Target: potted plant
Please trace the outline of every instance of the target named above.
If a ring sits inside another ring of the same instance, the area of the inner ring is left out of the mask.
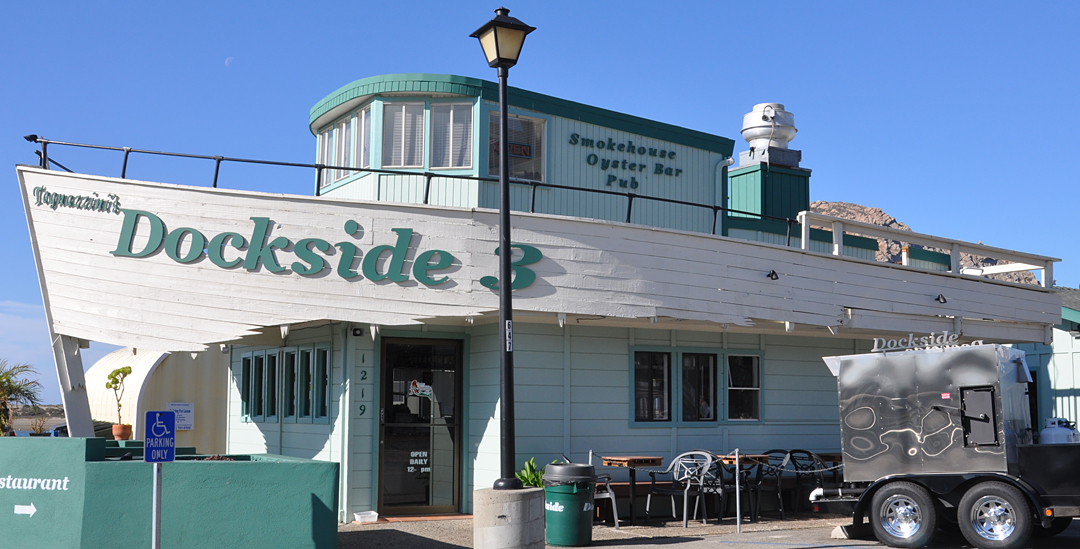
[[[122,406],[121,401],[124,390],[124,379],[133,372],[130,367],[121,367],[113,370],[108,376],[108,380],[106,384],[106,389],[112,389],[116,398],[118,415],[118,422],[112,426],[112,432],[114,440],[129,440],[132,435],[132,424],[123,424],[122,420],[121,411]]]
[[[48,421],[48,416],[46,415],[44,410],[35,405],[33,407],[36,416],[31,420],[30,430],[29,436],[47,437],[52,435],[46,428]]]

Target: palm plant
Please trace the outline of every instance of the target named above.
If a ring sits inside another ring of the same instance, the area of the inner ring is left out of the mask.
[[[37,373],[33,366],[26,364],[9,364],[6,359],[0,359],[0,435],[8,431],[11,426],[14,405],[21,404],[39,405],[39,392],[42,386],[36,379],[27,379],[27,376]]]

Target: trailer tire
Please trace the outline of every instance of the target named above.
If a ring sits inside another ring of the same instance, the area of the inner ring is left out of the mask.
[[[1034,537],[1041,538],[1047,538],[1055,536],[1061,533],[1069,527],[1073,521],[1073,517],[1057,517],[1053,519],[1050,527],[1046,528],[1042,527],[1041,524],[1037,524],[1033,530]]]
[[[958,519],[961,530],[965,537],[972,545],[984,549],[1017,549],[1025,546],[1031,537],[1034,524],[1031,508],[1026,497],[1013,486],[998,482],[984,482],[974,486],[961,498],[958,508]]]
[[[891,547],[910,548],[922,547],[928,543],[936,528],[937,518],[933,499],[927,490],[919,485],[908,482],[892,482],[880,488],[872,498],[870,520],[875,535],[879,541]]]

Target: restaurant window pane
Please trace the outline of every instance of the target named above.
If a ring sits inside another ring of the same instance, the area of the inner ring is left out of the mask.
[[[682,421],[716,421],[716,373],[717,357],[713,354],[682,353]]]
[[[370,107],[361,110],[358,115],[360,122],[359,148],[360,162],[360,167],[365,168],[370,168],[370,134],[371,118]]]
[[[471,166],[472,118],[471,105],[465,104],[432,104],[431,109],[432,128],[431,137],[431,168],[466,168]]]
[[[509,165],[509,178],[536,181],[544,181],[544,156],[543,152],[544,120],[512,115],[508,116]],[[498,111],[490,111],[489,116],[489,176],[498,177],[500,164],[499,143],[500,139]]]
[[[329,384],[329,352],[325,349],[317,349],[316,354],[315,369],[313,389],[314,393],[313,398],[314,403],[315,417],[324,418],[328,416]]]
[[[284,416],[288,418],[292,418],[296,416],[297,396],[297,355],[296,351],[287,351],[283,353],[283,373],[284,377],[283,384]]]
[[[735,420],[760,420],[760,358],[756,356],[733,356],[728,356],[728,419]]]
[[[277,414],[277,404],[278,388],[277,381],[278,371],[277,354],[275,350],[267,353],[265,358],[266,362],[266,372],[265,376],[266,382],[265,411],[265,417],[273,419]]]
[[[313,351],[304,349],[299,351],[299,357],[298,388],[297,392],[298,400],[298,415],[302,418],[310,418],[312,412],[311,399],[311,395],[313,372]]]
[[[245,357],[241,359],[241,388],[240,386],[242,414],[244,417],[250,416],[251,410],[251,357]]]
[[[670,379],[671,373],[670,354],[661,352],[635,352],[635,421],[670,421]]]
[[[261,355],[256,355],[253,360],[252,397],[252,416],[259,418],[263,417],[264,373],[264,357]]]
[[[424,108],[424,103],[388,103],[384,105],[383,128],[383,167],[422,167]]]

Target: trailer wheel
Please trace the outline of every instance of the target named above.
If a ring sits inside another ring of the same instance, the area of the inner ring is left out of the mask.
[[[872,511],[871,522],[875,536],[883,543],[892,547],[911,548],[922,547],[928,543],[935,530],[937,518],[933,500],[928,491],[919,485],[907,482],[893,482],[882,487],[873,496],[871,506]]]
[[[1073,521],[1073,517],[1057,517],[1052,520],[1050,528],[1043,528],[1038,522],[1033,530],[1033,535],[1038,538],[1046,538],[1055,536],[1061,533],[1069,527]]]
[[[1018,490],[1010,485],[998,482],[984,482],[973,487],[962,497],[958,507],[959,525],[966,539],[975,546],[985,549],[1014,549],[1024,547],[1032,535],[1033,525],[1032,511],[1026,497]]]

